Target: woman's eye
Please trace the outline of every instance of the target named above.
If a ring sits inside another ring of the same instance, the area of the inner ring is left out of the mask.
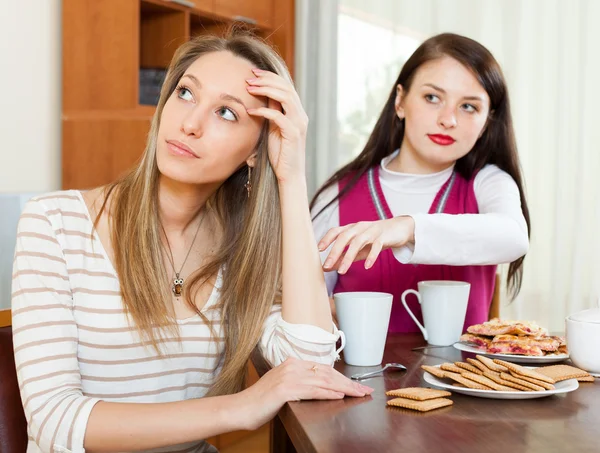
[[[471,113],[478,111],[478,110],[474,105],[470,104],[465,104],[464,103],[463,108],[466,112]]]
[[[438,103],[439,101],[439,97],[435,95],[431,94],[427,94],[426,96],[425,94],[425,98],[428,102],[433,103]]]
[[[188,88],[184,87],[180,87],[176,90],[178,91],[178,98],[188,101],[194,100],[191,92]]]
[[[230,109],[226,107],[221,107],[217,112],[219,116],[228,121],[236,121],[237,117],[234,112]]]
[[[192,101],[193,97],[191,92],[188,88],[184,87],[179,87],[177,91],[178,91],[178,97],[183,100],[188,101]]]

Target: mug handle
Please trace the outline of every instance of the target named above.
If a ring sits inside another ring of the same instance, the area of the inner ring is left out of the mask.
[[[422,324],[418,320],[411,310],[409,308],[406,302],[406,296],[410,294],[414,294],[417,298],[420,305],[422,305],[422,301],[421,296],[418,292],[412,289],[408,289],[402,293],[401,298],[402,303],[406,310],[413,320],[417,325],[422,332],[425,340],[428,341],[428,334],[426,330]]]

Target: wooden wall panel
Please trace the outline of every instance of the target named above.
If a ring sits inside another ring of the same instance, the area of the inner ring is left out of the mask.
[[[139,19],[139,2],[130,0],[107,1],[103,0],[63,0],[63,39],[62,56],[63,94],[63,112],[94,109],[119,109],[134,108],[138,103]]]
[[[63,121],[63,149],[62,170],[63,178],[62,185],[63,189],[88,189],[109,183],[131,168],[142,155],[150,125],[150,119],[146,117],[132,118],[90,118],[68,119]]]

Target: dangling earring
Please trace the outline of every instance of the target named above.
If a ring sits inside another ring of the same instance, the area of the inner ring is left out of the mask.
[[[251,187],[252,189],[251,180],[251,168],[248,164],[248,179],[244,186],[246,189],[248,198],[250,197]]]

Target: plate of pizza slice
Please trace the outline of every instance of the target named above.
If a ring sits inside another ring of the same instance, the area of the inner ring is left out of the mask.
[[[569,358],[566,342],[563,337],[549,335],[545,329],[532,322],[524,321],[501,320],[496,318],[487,322],[470,326],[465,334],[461,335],[460,342],[453,346],[462,351],[503,359],[517,363],[552,363],[564,361]]]

